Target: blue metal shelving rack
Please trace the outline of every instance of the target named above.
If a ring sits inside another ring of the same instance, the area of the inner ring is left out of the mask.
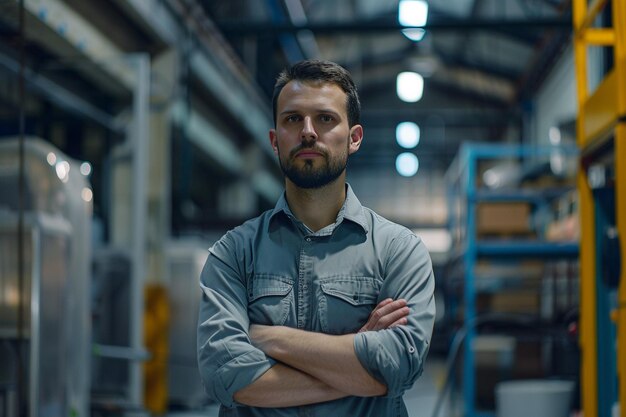
[[[478,165],[479,160],[500,160],[513,158],[523,161],[545,160],[556,152],[567,157],[576,157],[578,150],[574,147],[534,147],[514,145],[475,143],[466,143],[461,146],[459,154],[446,175],[448,186],[448,224],[453,236],[460,231],[457,249],[451,257],[451,262],[463,262],[464,278],[463,292],[464,324],[468,328],[464,346],[462,386],[465,417],[493,417],[494,412],[478,411],[475,404],[476,389],[475,360],[472,345],[477,333],[472,325],[476,318],[476,297],[477,293],[475,268],[479,259],[559,259],[578,258],[578,242],[551,242],[533,239],[500,239],[478,240],[476,230],[476,204],[483,201],[498,202],[529,202],[537,205],[548,202],[574,188],[553,188],[538,190],[521,189],[487,190],[477,185]]]

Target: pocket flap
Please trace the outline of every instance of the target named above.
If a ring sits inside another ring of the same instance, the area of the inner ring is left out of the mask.
[[[252,301],[265,296],[284,296],[292,290],[293,286],[293,280],[288,277],[276,275],[262,274],[254,276],[251,280],[248,291],[251,302]]]
[[[378,287],[374,278],[364,277],[341,277],[339,278],[332,278],[321,282],[321,289],[325,294],[339,298],[353,305],[357,305],[376,304],[378,296]]]

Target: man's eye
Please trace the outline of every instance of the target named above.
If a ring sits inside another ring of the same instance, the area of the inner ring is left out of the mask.
[[[324,122],[329,122],[333,121],[333,117],[329,115],[321,115],[320,118],[321,121]]]
[[[291,115],[286,118],[287,123],[288,122],[296,122],[300,120],[300,117],[297,115]]]

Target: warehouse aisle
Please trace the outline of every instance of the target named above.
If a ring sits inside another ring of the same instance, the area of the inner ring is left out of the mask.
[[[405,400],[410,417],[431,417],[439,389],[443,386],[445,375],[445,360],[437,358],[427,360],[423,375],[416,383],[413,388],[405,394]],[[218,417],[218,406],[214,405],[200,411],[190,412],[173,412],[168,414],[167,417]],[[448,409],[444,408],[439,415],[449,417]]]

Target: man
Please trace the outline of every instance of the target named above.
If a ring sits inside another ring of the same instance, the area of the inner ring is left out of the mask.
[[[270,141],[285,176],[285,193],[274,208],[230,231],[212,247],[201,277],[202,298],[198,334],[199,369],[208,395],[221,404],[220,416],[315,416],[331,417],[366,416],[379,417],[408,415],[401,396],[421,374],[432,331],[435,309],[433,296],[434,280],[429,256],[422,242],[408,229],[390,222],[361,205],[346,181],[347,158],[359,149],[363,136],[363,127],[359,124],[360,106],[356,88],[348,72],[337,64],[319,61],[302,61],[283,71],[276,82],[273,100],[275,128],[269,131]]]

